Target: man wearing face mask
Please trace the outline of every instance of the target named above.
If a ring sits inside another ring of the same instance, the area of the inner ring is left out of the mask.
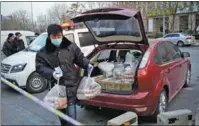
[[[24,49],[25,49],[24,42],[20,37],[23,35],[19,32],[16,32],[15,35],[16,36],[14,41],[15,47],[15,52],[18,52]]]
[[[59,82],[61,82],[58,84],[66,86],[67,101],[67,105],[68,105],[66,109],[62,109],[61,111],[74,119],[76,119],[76,94],[80,81],[80,77],[76,70],[75,64],[85,69],[89,72],[91,71],[93,67],[88,59],[84,57],[84,55],[76,44],[71,42],[66,38],[63,35],[61,26],[57,24],[52,24],[48,26],[47,30],[48,36],[47,38],[45,47],[38,52],[36,56],[36,69],[38,73],[39,73],[46,78],[50,80],[56,80],[60,77],[61,77]],[[70,124],[60,118],[61,125],[63,126],[70,125]],[[55,69],[55,68],[60,67],[62,71],[62,73],[57,73]]]

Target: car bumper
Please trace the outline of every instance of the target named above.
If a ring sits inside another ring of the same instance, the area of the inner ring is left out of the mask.
[[[1,75],[4,76],[2,77],[9,81],[20,87],[26,87],[27,77],[27,73],[23,72],[11,73],[2,73],[1,71]]]
[[[129,95],[119,95],[107,94],[103,93],[99,96],[96,97],[92,99],[86,100],[80,102],[80,105],[90,105],[100,107],[116,109],[121,110],[129,111],[133,111],[139,115],[139,116],[143,116],[152,115],[154,111],[156,105],[152,102],[147,103],[147,101],[149,101],[150,96],[148,92],[140,92],[140,93]]]
[[[195,41],[193,40],[187,40],[185,43],[185,45],[191,45],[195,44]]]

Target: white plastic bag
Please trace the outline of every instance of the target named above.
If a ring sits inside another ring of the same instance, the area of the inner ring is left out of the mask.
[[[44,98],[44,99],[43,101],[49,105],[55,108],[56,108],[56,104],[54,103],[58,102],[58,100],[61,102],[66,102],[67,99],[66,94],[66,90],[65,86],[63,86],[56,84],[47,94]],[[68,107],[66,106],[62,107],[64,108]]]
[[[77,91],[77,97],[79,100],[83,100],[90,99],[95,97],[101,93],[101,86],[97,83],[95,82],[94,78],[91,78],[89,73],[88,77],[84,77],[81,81]]]
[[[114,69],[114,64],[112,63],[106,62],[102,62],[98,64],[98,68],[104,73],[106,77],[108,77],[112,76],[113,72],[112,74],[112,70]]]
[[[59,78],[57,81],[57,85],[56,83],[55,85],[47,94],[44,98],[43,101],[47,104],[55,108],[56,108],[56,102],[59,102],[59,104],[63,104],[63,103],[65,104],[60,108],[59,109],[68,107],[67,106],[67,104],[64,103],[68,103],[67,102],[66,91],[66,87],[61,85],[59,85]],[[60,70],[60,68],[55,68],[55,70]]]

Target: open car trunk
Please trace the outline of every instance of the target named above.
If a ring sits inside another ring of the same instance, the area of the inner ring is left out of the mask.
[[[95,53],[90,59],[94,66],[93,73],[92,71],[91,77],[93,77],[94,78],[96,82],[100,84],[102,88],[102,93],[119,94],[130,94],[132,93],[134,88],[135,88],[136,72],[140,62],[142,58],[143,52],[137,49],[131,49],[133,48],[129,49],[106,49]],[[87,76],[87,71],[80,69],[80,72],[81,76]]]

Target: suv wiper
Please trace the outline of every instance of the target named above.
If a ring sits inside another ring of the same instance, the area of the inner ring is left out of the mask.
[[[37,52],[34,50],[30,49],[30,47],[28,47],[24,50],[26,51]]]

